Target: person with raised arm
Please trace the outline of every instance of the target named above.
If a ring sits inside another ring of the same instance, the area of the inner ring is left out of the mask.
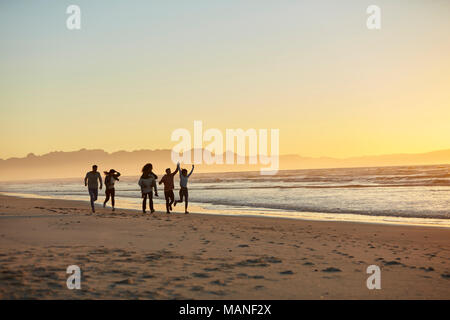
[[[174,177],[179,170],[179,164],[177,164],[177,166],[176,170],[172,173],[170,168],[166,168],[166,173],[159,182],[159,184],[165,183],[164,184],[164,192],[166,203],[166,211],[168,215],[172,209],[172,204],[173,204],[175,200],[174,191],[173,193],[174,187]]]
[[[105,208],[108,201],[111,199],[112,209],[112,211],[115,211],[115,182],[120,180],[118,178],[121,174],[113,169],[112,169],[108,172],[109,171],[104,171],[105,177],[104,181],[105,189],[105,193],[106,197],[103,206]]]
[[[188,207],[188,188],[187,186],[189,177],[190,177],[193,172],[194,168],[194,165],[192,165],[192,168],[189,174],[188,174],[186,169],[180,169],[180,165],[178,162],[177,166],[177,170],[179,170],[180,174],[180,190],[179,192],[180,200],[176,200],[174,203],[174,207],[178,203],[182,203],[184,197],[185,203],[185,214],[189,213],[187,209]]]

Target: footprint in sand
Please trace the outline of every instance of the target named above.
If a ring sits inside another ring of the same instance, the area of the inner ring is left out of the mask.
[[[341,270],[337,268],[331,267],[321,270],[323,272],[332,273],[337,272],[341,272]]]
[[[192,291],[202,291],[203,289],[203,287],[201,286],[194,286],[189,289]]]
[[[191,274],[193,277],[200,278],[210,278],[210,275],[209,275],[205,273],[193,273]]]
[[[209,282],[214,285],[224,286],[228,285],[223,281],[219,280],[216,280]]]
[[[238,266],[255,267],[266,267],[270,265],[267,263],[280,263],[283,261],[275,257],[262,257],[258,259],[249,259],[241,261],[237,263]]]
[[[226,294],[226,292],[222,291],[209,291],[206,293],[215,295],[220,296],[225,296]]]
[[[295,273],[290,270],[285,270],[287,271],[278,272],[282,275],[292,275]]]
[[[434,271],[434,268],[430,267],[426,268],[424,267],[420,267],[420,269],[425,271],[428,272]]]
[[[401,265],[403,264],[397,261],[383,261],[384,265],[389,266],[397,265]]]
[[[241,278],[252,279],[262,279],[266,278],[262,275],[249,275],[245,273],[241,273],[237,274],[237,277]]]
[[[207,272],[215,271],[219,271],[220,269],[216,267],[214,268],[204,268],[203,270]]]
[[[114,284],[119,285],[130,285],[134,284],[134,281],[132,279],[128,278],[129,279],[125,279],[120,281],[115,282]]]

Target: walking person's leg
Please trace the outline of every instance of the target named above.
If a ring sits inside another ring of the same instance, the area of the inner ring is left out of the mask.
[[[104,201],[103,206],[105,208],[108,201],[109,201],[110,197],[110,193],[108,189],[106,189],[105,192],[106,197]]]
[[[149,193],[149,204],[151,213],[155,212],[153,204],[153,194],[151,193]]]
[[[169,193],[169,201],[170,199],[169,206],[169,210],[172,211],[172,204],[174,203],[175,199],[175,198],[173,190],[170,190]]]
[[[188,189],[186,189],[184,190],[185,202],[185,214],[186,214],[190,213],[187,211],[188,205]]]
[[[178,203],[182,203],[183,201],[183,189],[180,189],[179,194],[180,200],[175,200],[174,205],[175,207],[177,204]]]
[[[169,202],[170,204],[170,198],[169,191],[165,191],[164,193],[166,202],[166,213],[170,213],[170,207]]]
[[[112,207],[112,211],[116,210],[115,209],[115,190],[114,188],[110,190],[111,198]]]
[[[147,194],[142,194],[143,201],[142,204],[142,209],[143,213],[146,213],[146,204]]]
[[[95,212],[95,206],[94,202],[97,200],[98,194],[98,190],[93,188],[90,188],[89,191],[90,199],[91,209],[94,214]]]
[[[89,189],[90,203],[91,207],[91,211],[94,212],[95,212],[94,203],[94,195],[92,189]]]

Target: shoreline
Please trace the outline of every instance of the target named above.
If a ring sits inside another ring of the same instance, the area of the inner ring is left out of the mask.
[[[311,221],[275,218],[173,213],[169,215],[162,213],[144,215],[135,211],[116,209],[115,213],[101,207],[96,214],[90,214],[86,204],[79,201],[45,199],[17,198],[0,195],[0,298],[7,299],[259,299],[450,299],[450,229],[325,221]],[[70,265],[78,265],[82,271],[82,290],[68,290],[66,268]],[[366,283],[369,276],[366,271],[369,265],[378,265],[381,271],[381,290],[368,290]]]
[[[441,228],[450,228],[450,219],[427,218],[395,216],[368,215],[349,213],[299,212],[301,211],[284,211],[266,208],[231,209],[226,206],[220,205],[214,206],[209,204],[209,207],[218,207],[218,209],[205,208],[204,205],[198,203],[190,204],[190,214],[229,216],[252,217],[283,219],[308,221],[323,222],[329,221],[336,222],[346,222],[370,224],[409,226]],[[88,206],[89,202],[88,195],[85,196],[86,200],[82,199],[67,199],[43,196],[34,194],[7,192],[0,192],[0,196],[36,199],[49,199],[65,201],[77,201]],[[141,210],[137,208],[137,204],[128,203],[128,206],[117,206],[116,209],[133,211],[141,213]],[[155,208],[157,212],[165,213],[165,204],[155,203]],[[102,208],[100,198],[96,203],[96,208]],[[117,197],[120,203],[121,198]]]

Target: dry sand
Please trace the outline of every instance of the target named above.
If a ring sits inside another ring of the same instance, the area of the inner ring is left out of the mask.
[[[450,229],[337,222],[318,222],[273,218],[239,217],[196,214],[184,215],[178,207],[171,216],[161,212],[145,216],[137,211],[99,209],[96,214],[90,216],[87,202],[20,198],[0,196],[0,299],[7,299],[423,299],[450,299]],[[78,265],[82,271],[81,290],[69,290],[66,286],[66,268],[70,265]],[[366,268],[374,264],[381,268],[381,290],[368,290]]]

